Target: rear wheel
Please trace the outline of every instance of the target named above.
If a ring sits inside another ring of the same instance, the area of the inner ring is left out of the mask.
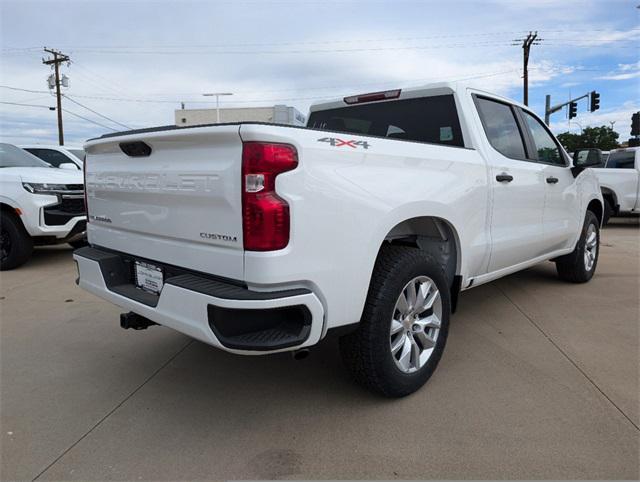
[[[556,264],[557,272],[561,279],[576,283],[583,283],[589,281],[595,272],[598,260],[600,243],[599,222],[595,214],[591,211],[587,211],[581,235],[573,252],[557,259]]]
[[[13,216],[3,211],[0,215],[0,271],[13,269],[22,265],[30,258],[33,248],[33,240],[25,230],[20,221]]]
[[[378,257],[361,322],[357,330],[341,339],[340,347],[344,362],[357,382],[373,391],[389,397],[403,397],[419,389],[432,375],[442,355],[447,338],[450,312],[450,297],[445,275],[441,266],[421,250],[414,248],[385,246]]]

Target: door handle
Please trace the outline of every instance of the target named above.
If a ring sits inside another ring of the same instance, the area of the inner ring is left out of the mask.
[[[510,175],[505,173],[503,173],[496,176],[496,180],[499,182],[509,182],[513,181],[514,177]]]
[[[547,183],[552,184],[558,183],[558,178],[554,177],[547,177],[546,180]]]

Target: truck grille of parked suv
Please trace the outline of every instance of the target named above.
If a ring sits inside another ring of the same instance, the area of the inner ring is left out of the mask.
[[[67,185],[67,189],[74,194],[67,195],[63,194],[59,196],[59,203],[55,205],[44,207],[44,216],[45,224],[50,225],[64,225],[74,217],[84,215],[86,212],[84,196],[84,187],[81,185]]]

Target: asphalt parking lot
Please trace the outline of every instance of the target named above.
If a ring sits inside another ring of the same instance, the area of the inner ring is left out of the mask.
[[[316,348],[304,361],[294,361],[289,355],[241,357],[223,353],[160,326],[136,333],[118,328],[119,309],[77,288],[70,248],[39,248],[28,265],[0,276],[0,379],[2,480],[24,479],[127,480],[171,479],[376,478],[508,478],[637,479],[640,475],[639,329],[640,229],[636,219],[617,220],[604,230],[597,276],[585,286],[560,282],[550,262],[462,294],[459,312],[454,316],[448,345],[439,368],[427,386],[409,398],[392,401],[375,397],[353,385],[343,371],[335,342],[329,341]]]

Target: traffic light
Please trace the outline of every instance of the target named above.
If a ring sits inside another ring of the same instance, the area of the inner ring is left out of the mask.
[[[593,112],[599,109],[600,105],[600,95],[597,91],[592,91],[590,94],[590,112]]]
[[[640,134],[640,112],[637,112],[632,115],[632,119],[631,134],[633,136],[639,136]]]
[[[569,119],[571,119],[577,116],[577,102],[570,102],[569,107]]]

